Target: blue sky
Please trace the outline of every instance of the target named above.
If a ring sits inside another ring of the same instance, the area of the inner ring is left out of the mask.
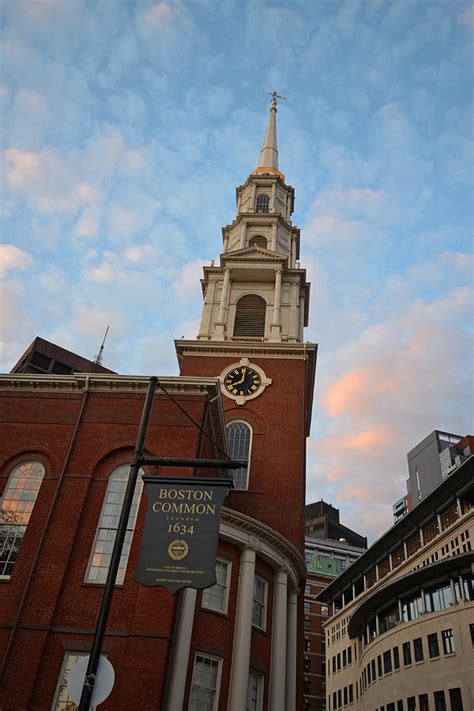
[[[7,372],[36,334],[91,358],[97,351],[107,324],[111,324],[103,362],[119,372],[177,374],[172,338],[195,337],[201,310],[200,268],[220,253],[222,227],[235,215],[235,189],[256,166],[270,99],[265,93],[274,89],[289,98],[278,110],[279,165],[296,192],[295,223],[302,229],[302,261],[312,283],[311,323],[305,337],[320,344],[312,435],[309,443],[308,500],[323,498],[341,509],[342,521],[373,538],[391,524],[391,504],[405,492],[406,452],[434,428],[463,433],[472,432],[473,43],[474,7],[470,2],[401,0],[227,1],[18,0],[0,3],[3,16],[1,103],[2,128],[1,365]]]

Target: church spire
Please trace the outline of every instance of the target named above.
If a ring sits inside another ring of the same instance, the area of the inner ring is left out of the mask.
[[[278,152],[276,126],[277,98],[287,100],[275,92],[271,92],[272,100],[266,129],[262,147],[260,153],[258,165],[253,174],[274,173],[284,178],[278,168]]]

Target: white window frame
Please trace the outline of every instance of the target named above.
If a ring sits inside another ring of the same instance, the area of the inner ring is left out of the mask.
[[[118,520],[117,513],[112,514],[117,518],[117,526],[104,525],[105,516],[111,516],[107,507],[112,507],[116,504],[123,503],[126,487],[125,483],[121,502],[112,500],[118,496],[110,490],[115,475],[119,472],[129,471],[130,464],[121,464],[114,468],[109,476],[95,535],[86,570],[84,582],[91,584],[105,584],[110,564],[110,559],[117,532]],[[138,475],[132,506],[127,524],[127,529],[116,581],[117,585],[123,584],[125,576],[140,504],[143,488],[142,474],[145,472],[140,468]],[[108,554],[109,562],[107,566],[94,564],[95,556],[99,557],[104,554]],[[91,571],[94,568],[104,569],[105,576],[91,577]],[[107,532],[109,536],[108,540],[104,540],[102,532]],[[99,550],[103,547],[109,550]],[[126,478],[120,480],[127,482]]]
[[[88,655],[89,651],[84,651],[66,650],[64,656],[53,700],[51,707],[51,711],[66,711],[78,708],[77,707],[71,699],[68,694],[65,700],[66,705],[59,706],[61,690],[67,687],[67,674],[70,673],[80,659]],[[77,657],[71,666],[68,669],[68,664],[71,657]]]
[[[217,711],[218,707],[220,691],[222,668],[222,658],[220,657],[197,651],[195,654],[193,666],[193,672],[191,684],[188,711],[199,711],[200,706],[192,705],[193,701],[192,696],[196,672],[196,664],[198,657],[209,661],[217,663],[216,685],[214,691],[214,698],[212,704],[212,711]],[[194,701],[199,704],[199,700],[195,699]],[[200,687],[203,688],[211,688],[209,687]]]
[[[264,577],[258,574],[255,574],[254,579],[254,584],[252,604],[252,626],[258,629],[265,631],[267,626],[267,622],[268,582]],[[257,580],[261,581],[263,583],[264,597],[263,602],[257,599],[255,595],[256,591],[255,584]],[[261,608],[263,609],[262,616],[262,625],[257,621],[255,621],[255,610]]]
[[[228,604],[232,565],[232,561],[218,556],[216,559],[216,568],[218,563],[226,565],[226,576],[224,585],[220,585],[218,581],[212,586],[203,590],[202,594],[201,607],[204,609],[226,614],[228,610]],[[212,591],[218,588],[224,587],[224,592],[222,600],[222,607],[216,607],[212,605]],[[216,579],[217,577],[217,570],[216,572]]]
[[[262,711],[263,707],[264,681],[264,675],[251,668],[249,671],[247,691],[246,711]],[[256,690],[257,692],[256,705],[251,706],[252,699],[251,696],[251,680],[253,677],[256,681]]]
[[[234,490],[240,491],[244,491],[248,490],[249,486],[249,482],[251,459],[252,450],[253,442],[253,429],[249,422],[245,420],[241,419],[234,419],[226,423],[226,437],[227,435],[227,431],[230,426],[236,424],[240,424],[244,425],[248,428],[249,432],[249,440],[248,455],[246,471],[246,478],[245,487],[237,487],[236,485]],[[240,455],[237,453],[233,453],[229,451],[231,458],[239,459]],[[240,472],[240,469],[232,471],[232,477],[234,473]]]
[[[11,564],[14,568],[17,561],[30,519],[46,474],[44,465],[38,460],[32,459],[22,461],[14,466],[10,473],[2,496],[0,500],[0,545],[3,549],[0,553],[8,553],[2,565],[0,580],[10,580],[11,574],[3,573]],[[22,481],[28,479],[37,483],[33,486],[21,486]],[[12,554],[14,558],[13,563],[11,563]]]

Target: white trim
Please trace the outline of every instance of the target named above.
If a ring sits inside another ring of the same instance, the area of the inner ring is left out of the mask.
[[[230,585],[232,569],[232,561],[222,557],[218,556],[216,559],[216,563],[218,562],[222,563],[226,565],[226,577],[224,589],[224,594],[223,605],[222,609],[213,607],[205,604],[205,596],[206,592],[212,590],[217,584],[217,583],[209,588],[203,590],[201,602],[201,608],[203,609],[221,613],[226,614],[228,610],[228,602],[230,589]]]
[[[254,577],[254,587],[252,601],[252,627],[266,632],[267,627],[268,607],[268,580],[263,576],[256,573]],[[264,583],[264,598],[263,603],[255,599],[255,583],[257,579]],[[263,623],[264,624],[260,625],[253,620],[254,615],[253,612],[255,603],[263,606]]]
[[[239,405],[244,405],[246,402],[254,399],[262,394],[266,387],[272,384],[272,379],[268,378],[262,368],[249,361],[249,359],[244,357],[240,359],[240,361],[232,363],[231,365],[226,366],[219,376],[219,380],[221,388],[221,392],[227,397],[235,401]],[[230,371],[241,366],[246,366],[254,370],[259,374],[261,383],[259,388],[254,394],[242,396],[240,395],[235,395],[227,391],[225,387],[225,378]]]
[[[191,707],[192,697],[191,699],[196,667],[196,661],[198,656],[204,659],[207,659],[218,664],[216,679],[215,695],[213,700],[212,711],[217,711],[219,700],[223,658],[213,655],[201,652],[198,649],[195,653],[193,664],[193,671],[190,690],[190,695],[188,709],[192,711],[192,705]]]
[[[69,659],[69,657],[73,655],[79,658],[77,660],[78,662],[80,658],[90,655],[88,651],[65,650],[60,672],[59,675],[53,700],[51,707],[51,711],[57,711],[58,704],[59,700],[59,696],[63,682],[65,675]],[[73,667],[68,671],[72,671]],[[64,685],[67,686],[67,683]]]
[[[253,441],[253,429],[249,422],[243,419],[233,419],[226,423],[226,439],[227,437],[227,431],[230,426],[234,424],[242,424],[246,426],[249,430],[250,434],[249,440],[248,453],[246,477],[246,487],[235,487],[235,491],[245,491],[249,489],[249,480],[251,460]],[[240,471],[238,470],[232,470],[235,471]]]

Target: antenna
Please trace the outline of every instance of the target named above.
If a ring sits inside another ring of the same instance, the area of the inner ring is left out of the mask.
[[[272,95],[272,105],[275,106],[277,105],[277,99],[285,100],[285,101],[289,100],[285,97],[280,95],[278,95],[276,91],[272,91],[274,92],[265,92],[268,93],[271,97]]]
[[[109,325],[107,325],[103,340],[98,353],[95,357],[94,362],[99,365],[103,364],[102,363],[102,359],[105,342],[109,329]]]

